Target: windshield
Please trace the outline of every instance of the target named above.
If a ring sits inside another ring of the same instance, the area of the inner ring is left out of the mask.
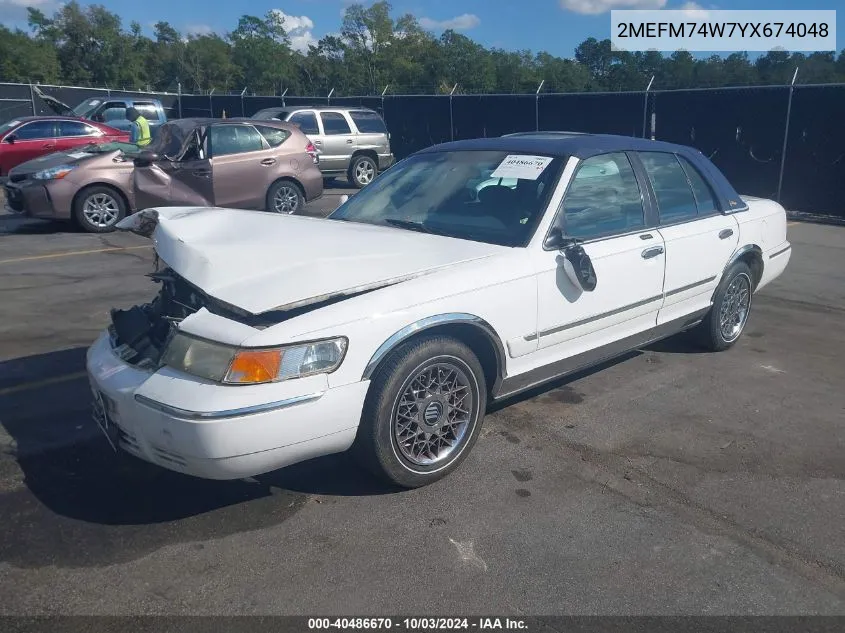
[[[88,118],[102,102],[97,99],[89,99],[82,102],[72,109],[74,115],[84,118]]]
[[[565,157],[535,156],[499,151],[471,151],[430,152],[416,155],[398,163],[332,213],[330,219],[391,226],[404,230],[415,230],[507,246],[525,246],[530,240],[544,212],[565,162]]]

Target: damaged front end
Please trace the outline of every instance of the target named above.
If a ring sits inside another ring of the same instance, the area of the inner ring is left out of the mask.
[[[205,296],[168,268],[147,275],[163,287],[151,302],[124,310],[118,309],[111,309],[111,323],[108,329],[114,353],[125,362],[141,368],[154,369],[159,367],[162,355],[177,328],[180,321],[203,308],[207,308],[213,303]]]

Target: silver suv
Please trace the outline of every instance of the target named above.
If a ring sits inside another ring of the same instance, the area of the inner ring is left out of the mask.
[[[255,113],[252,118],[267,120],[273,119],[289,122],[298,126],[314,145],[318,152],[320,170],[327,179],[345,174],[353,186],[360,189],[370,183],[378,173],[390,167],[395,161],[390,145],[390,135],[381,116],[373,110],[364,107],[334,106],[297,106],[268,108]]]

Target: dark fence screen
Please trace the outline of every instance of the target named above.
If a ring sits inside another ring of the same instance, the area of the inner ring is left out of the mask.
[[[789,93],[789,88],[754,88],[739,90],[669,92],[655,94],[654,101],[657,139],[696,147],[713,161],[730,179],[732,183],[741,193],[771,198],[776,198]]]
[[[38,87],[42,91],[73,107],[84,99],[128,96],[160,99],[170,117],[248,117],[267,107],[314,105],[364,106],[382,113],[391,134],[392,149],[399,159],[430,145],[460,139],[498,136],[513,132],[540,130],[561,130],[641,136],[654,134],[654,138],[696,147],[715,162],[741,193],[780,199],[789,210],[845,218],[845,128],[841,121],[845,106],[845,85],[795,87],[788,117],[790,87],[771,87],[651,92],[646,105],[646,93],[594,93],[534,95],[342,96],[325,97],[155,94],[67,87]],[[0,122],[24,116],[51,113],[45,103],[31,92],[29,85],[0,84]],[[787,154],[782,147],[788,125]]]

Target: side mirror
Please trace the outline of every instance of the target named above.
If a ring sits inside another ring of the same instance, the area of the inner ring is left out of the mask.
[[[548,248],[557,248],[563,257],[562,266],[569,280],[577,287],[586,292],[591,292],[597,287],[597,277],[590,258],[582,246],[581,241],[575,238],[565,237],[560,229],[556,227],[550,232],[544,244]]]
[[[342,205],[346,203],[349,199],[349,195],[345,194],[340,197],[340,205]]]
[[[91,119],[96,122],[105,122],[105,118],[103,114],[94,114]]]
[[[13,145],[16,141],[16,135],[12,134],[9,135],[5,137],[5,141]]]
[[[141,150],[134,160],[136,166],[140,167],[144,167],[149,166],[160,159],[159,155],[149,150]]]

